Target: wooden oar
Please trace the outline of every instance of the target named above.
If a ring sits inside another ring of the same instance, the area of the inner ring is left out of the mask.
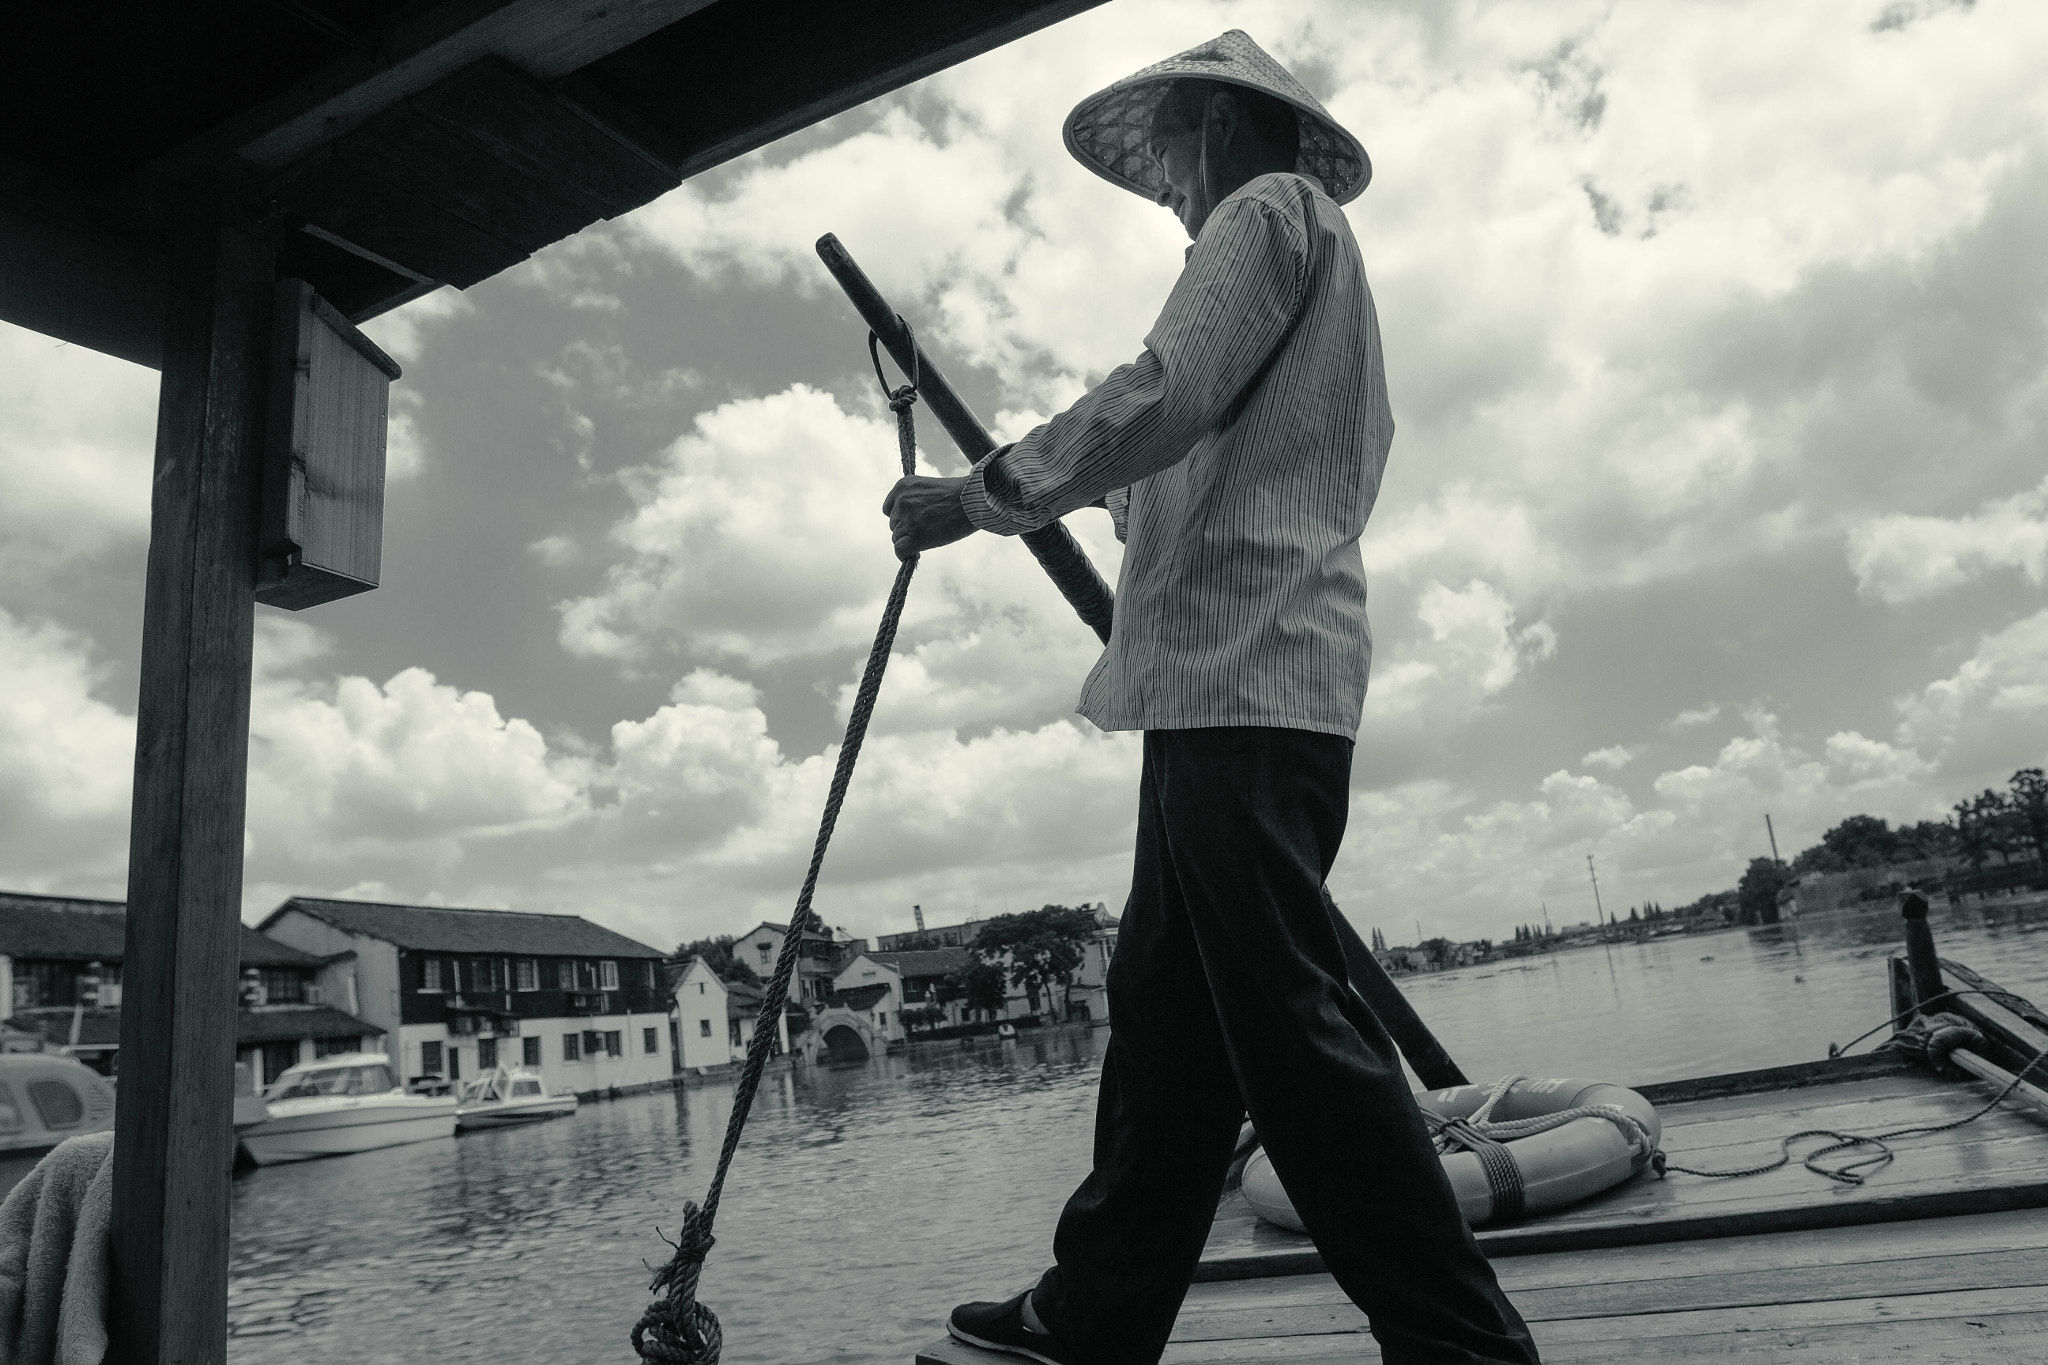
[[[906,375],[914,375],[919,395],[970,462],[978,461],[998,445],[961,399],[891,307],[832,233],[818,239],[816,250],[858,312]],[[1111,636],[1114,594],[1069,532],[1058,522],[1020,536],[1078,615],[1106,645]]]

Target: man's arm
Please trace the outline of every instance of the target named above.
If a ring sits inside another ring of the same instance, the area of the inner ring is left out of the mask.
[[[1257,375],[1301,308],[1306,272],[1306,240],[1299,220],[1254,195],[1227,201],[1207,225],[1137,360],[1118,369],[1064,412],[976,465],[960,491],[967,519],[978,528],[1008,535],[1035,529],[1177,462],[1216,424]]]

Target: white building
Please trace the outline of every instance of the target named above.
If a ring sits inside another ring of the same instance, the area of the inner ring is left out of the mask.
[[[676,981],[673,993],[678,1068],[696,1069],[743,1061],[753,1038],[762,997],[760,989],[741,982],[725,983],[699,958],[692,958]],[[770,1056],[789,1052],[787,1013],[778,1019],[777,1042]]]
[[[902,975],[897,967],[863,952],[853,957],[833,979],[833,992],[828,998],[829,1004],[844,1004],[857,1013],[864,1013],[880,1035],[891,1042],[902,1042],[906,1036],[902,1021],[905,998]]]
[[[792,1003],[815,1010],[830,992],[844,952],[840,939],[827,931],[809,931],[805,935],[789,993]],[[789,925],[764,921],[749,933],[736,939],[732,950],[736,959],[744,962],[765,982],[772,976]]]
[[[671,1000],[661,978],[662,952],[576,916],[292,897],[259,925],[262,934],[323,958],[351,952],[361,1017],[386,1034],[387,1049],[408,1080],[426,1076],[461,1079],[503,1063],[542,1071],[550,1087],[587,1094],[670,1083],[674,1071],[668,1034]]]

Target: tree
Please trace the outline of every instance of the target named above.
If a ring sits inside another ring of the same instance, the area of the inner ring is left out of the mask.
[[[970,1014],[997,1014],[1003,1010],[1007,1000],[1007,976],[1000,964],[975,958],[946,977],[939,985],[937,995],[941,1002],[961,1001]]]
[[[944,1019],[943,1009],[939,1004],[927,1002],[908,1004],[900,1012],[900,1017],[905,1028],[913,1030],[935,1026]]]
[[[2031,844],[2044,872],[2048,872],[2048,776],[2041,768],[2025,768],[2016,772],[2010,781],[2011,795],[2008,803],[2016,818],[2015,822]]]
[[[675,961],[686,963],[693,957],[701,957],[709,968],[723,981],[740,981],[752,985],[761,985],[761,978],[750,965],[734,953],[734,936],[726,935],[712,938],[703,938],[679,945],[673,956]]]
[[[1098,928],[1090,910],[1048,904],[1036,911],[996,916],[981,927],[970,951],[983,960],[1009,959],[1009,982],[1025,990],[1035,1012],[1040,994],[1065,993],[1084,960],[1086,944]]]
[[[1777,892],[1794,879],[1782,863],[1771,859],[1759,857],[1751,860],[1737,888],[1740,922],[1746,924],[1770,924],[1778,921]]]
[[[1992,843],[1980,797],[1970,797],[1953,805],[1952,828],[1957,844],[1975,872],[1981,874],[1986,855],[1992,850]]]

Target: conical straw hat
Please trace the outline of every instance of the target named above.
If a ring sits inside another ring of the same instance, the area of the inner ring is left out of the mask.
[[[1091,170],[1112,182],[1156,201],[1165,185],[1148,147],[1154,113],[1168,83],[1181,78],[1204,79],[1247,87],[1280,98],[1298,111],[1300,126],[1300,152],[1295,171],[1320,181],[1329,195],[1341,205],[1357,197],[1371,181],[1371,163],[1361,143],[1333,119],[1306,88],[1241,30],[1233,29],[1210,41],[1141,70],[1082,100],[1065,120],[1064,140],[1071,153]]]

